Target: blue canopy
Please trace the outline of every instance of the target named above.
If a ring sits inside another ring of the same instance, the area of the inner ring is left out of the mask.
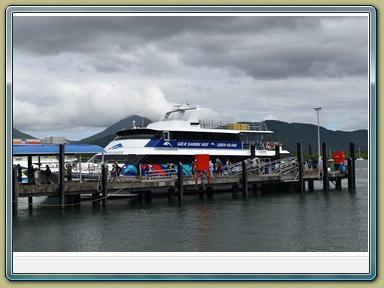
[[[48,145],[41,144],[43,145],[13,145],[13,155],[46,155],[59,154],[60,145]],[[64,144],[64,150],[65,154],[90,154],[103,153],[106,151],[99,146],[95,145],[85,144]]]

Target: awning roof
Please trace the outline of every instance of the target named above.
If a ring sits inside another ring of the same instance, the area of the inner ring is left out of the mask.
[[[59,154],[60,145],[46,145],[13,145],[13,155],[48,155]],[[95,145],[85,144],[64,144],[64,150],[65,154],[90,154],[103,153],[106,151],[99,146]]]

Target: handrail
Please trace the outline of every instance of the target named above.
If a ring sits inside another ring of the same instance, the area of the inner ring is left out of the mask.
[[[245,162],[247,173],[252,174],[259,175],[274,174],[278,174],[283,175],[293,173],[298,173],[299,164],[296,158],[292,157],[284,158],[271,161],[263,161],[262,159],[255,157],[256,158],[244,160]],[[242,162],[238,162],[231,165],[231,174],[242,174]]]

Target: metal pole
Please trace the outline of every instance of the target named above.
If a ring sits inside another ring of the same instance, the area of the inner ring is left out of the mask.
[[[79,156],[79,180],[81,184],[82,182],[82,174],[81,171],[82,173],[81,168],[82,164],[81,166],[82,159],[81,158],[81,153]]]
[[[328,168],[327,165],[327,158],[326,151],[327,153],[326,143],[323,142],[323,169],[322,167],[323,173],[323,189],[324,191],[328,191],[329,187]]]
[[[60,202],[61,208],[64,208],[65,206],[64,186],[64,170],[65,152],[65,148],[64,144],[60,144],[59,147],[59,192]]]
[[[297,151],[298,167],[299,179],[298,188],[299,186],[298,192],[305,192],[305,185],[303,175],[303,166],[302,151],[302,147],[301,143],[297,143]]]
[[[318,132],[317,130],[318,138],[318,163],[319,177],[320,179],[320,171],[319,167],[321,154],[320,153],[320,137],[319,120],[319,112],[320,112],[322,108],[320,107],[316,107],[318,108],[312,108],[317,111],[317,122],[318,130],[317,128]]]

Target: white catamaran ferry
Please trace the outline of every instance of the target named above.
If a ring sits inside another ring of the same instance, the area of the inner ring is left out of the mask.
[[[197,154],[208,154],[213,162],[218,158],[224,163],[228,160],[233,163],[246,159],[256,157],[267,160],[273,158],[277,152],[281,154],[288,154],[289,152],[283,149],[281,143],[276,141],[274,132],[268,130],[264,122],[239,122],[235,123],[207,122],[199,120],[199,112],[201,108],[187,104],[174,106],[172,110],[167,112],[158,122],[153,122],[145,128],[137,128],[134,122],[132,129],[123,130],[116,133],[116,138],[105,147],[105,154],[98,153],[89,162],[96,163],[103,162],[109,164],[117,162],[122,168],[121,174],[127,176],[142,175],[146,165],[150,164],[157,171],[165,170],[169,163],[183,163],[183,170],[184,174],[190,174],[189,166]]]

